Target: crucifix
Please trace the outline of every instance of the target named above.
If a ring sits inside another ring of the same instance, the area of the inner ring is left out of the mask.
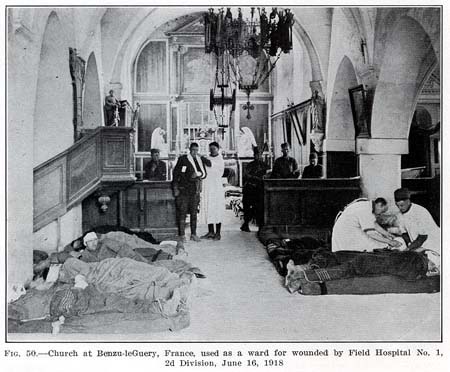
[[[222,89],[221,90],[221,99],[222,109],[224,108],[225,104],[225,88],[228,88],[228,84],[221,83],[223,84],[219,85],[218,84],[218,88]]]
[[[247,102],[243,107],[244,112],[246,109],[247,111],[247,115],[246,117],[249,121],[251,118],[250,110],[254,110],[254,105],[250,104],[250,100],[249,99],[250,95],[250,91],[248,89],[247,91]]]

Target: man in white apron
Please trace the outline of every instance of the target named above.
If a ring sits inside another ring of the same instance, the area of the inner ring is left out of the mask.
[[[225,206],[225,199],[222,178],[224,171],[224,161],[222,156],[219,151],[219,144],[216,142],[211,142],[209,146],[210,155],[206,158],[211,162],[211,166],[207,168],[207,176],[203,184],[202,202],[201,202],[204,215],[205,215],[208,226],[208,233],[201,238],[205,239],[221,240],[221,225],[223,221]],[[216,229],[214,232],[214,226],[215,225]]]
[[[376,223],[376,216],[385,213],[388,208],[385,198],[378,198],[373,201],[365,199],[358,199],[347,206],[335,222],[332,233],[332,251],[350,250],[371,252],[375,249],[390,247],[397,248],[402,244],[392,238],[395,238],[380,226]]]
[[[421,206],[411,202],[409,189],[401,188],[394,191],[394,198],[397,206],[401,213],[399,221],[408,250],[414,250],[418,252],[424,252],[431,263],[440,271],[440,229],[435,222],[428,210]]]

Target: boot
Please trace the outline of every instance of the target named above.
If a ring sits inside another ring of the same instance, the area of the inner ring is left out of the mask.
[[[201,239],[213,239],[215,235],[214,230],[214,224],[208,224],[208,233],[202,236],[201,235]]]
[[[191,241],[200,242],[201,240],[198,236],[194,234],[195,235],[191,234],[190,239]]]
[[[185,229],[185,220],[179,220],[178,225],[178,241],[185,242],[186,242]]]
[[[221,240],[221,223],[217,223],[219,224],[216,224],[216,233],[214,235],[213,240]]]
[[[246,232],[251,232],[251,230],[250,230],[248,222],[244,222],[240,228],[241,231]]]
[[[190,240],[192,241],[199,242],[202,240],[197,236],[196,232],[197,226],[197,216],[193,214],[192,213],[190,217],[191,219],[190,223],[191,233]]]

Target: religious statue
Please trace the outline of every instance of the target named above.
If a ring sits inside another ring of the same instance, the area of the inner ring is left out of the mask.
[[[258,146],[257,145],[254,135],[250,128],[246,127],[242,127],[240,131],[240,135],[239,135],[237,144],[239,157],[253,157],[254,153],[253,148]]]
[[[161,157],[168,157],[168,145],[165,140],[164,137],[166,135],[166,131],[159,127],[156,127],[152,133],[151,140],[151,148],[160,150],[160,153]]]
[[[325,109],[325,104],[324,100],[316,89],[311,99],[311,132],[310,137],[312,141],[317,152],[322,152],[323,139],[325,135],[324,127]]]
[[[311,99],[312,119],[312,127],[311,129],[317,132],[324,132],[324,114],[325,104],[324,100],[319,94],[317,90],[316,90],[313,95]]]
[[[105,112],[106,126],[118,126],[118,124],[120,120],[119,113],[119,109],[120,103],[118,99],[114,96],[114,90],[110,90],[108,95],[105,99]]]
[[[86,63],[82,58],[78,56],[77,49],[73,48],[69,48],[69,65],[72,82],[73,94],[73,99],[74,115],[73,119],[74,137],[74,142],[80,139],[82,135],[81,131],[82,129],[82,112],[83,94],[85,79],[85,67]]]

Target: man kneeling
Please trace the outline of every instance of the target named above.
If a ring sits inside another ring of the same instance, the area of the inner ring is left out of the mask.
[[[373,201],[366,199],[358,199],[348,205],[344,210],[337,218],[334,225],[332,233],[332,252],[346,250],[371,252],[375,249],[380,249],[389,247],[396,248],[401,246],[400,242],[394,240],[394,236],[380,226],[376,221],[376,217],[386,212],[388,208],[385,198],[378,198]]]

